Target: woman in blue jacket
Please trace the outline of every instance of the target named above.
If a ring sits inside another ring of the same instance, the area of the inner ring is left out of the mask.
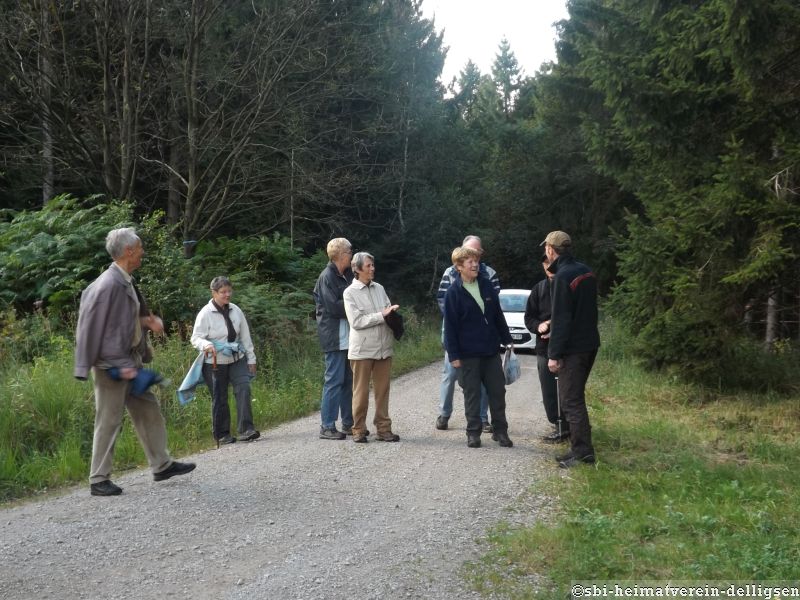
[[[445,347],[452,365],[459,370],[459,382],[464,392],[468,447],[479,448],[482,425],[480,415],[481,383],[488,392],[493,431],[492,438],[502,446],[509,447],[514,446],[507,433],[508,425],[505,415],[505,382],[500,355],[501,345],[512,346],[512,341],[505,318],[500,308],[498,294],[487,280],[478,277],[480,256],[476,250],[466,247],[459,247],[452,252],[452,262],[459,274],[444,297],[444,333]]]

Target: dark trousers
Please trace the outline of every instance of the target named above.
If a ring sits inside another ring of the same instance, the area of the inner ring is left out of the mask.
[[[594,453],[591,437],[591,430],[585,396],[585,386],[592,368],[597,352],[596,350],[591,352],[567,355],[563,357],[563,364],[558,374],[559,380],[559,390],[562,410],[570,426],[570,437],[572,454],[581,457]]]
[[[239,433],[244,433],[255,428],[253,423],[251,398],[250,376],[246,356],[233,363],[229,364],[218,364],[215,373],[210,363],[203,363],[203,378],[212,395],[212,431],[216,440],[230,434],[230,411],[228,403],[228,386],[232,384],[236,402],[238,429]]]
[[[495,433],[507,433],[508,425],[505,414],[505,378],[503,372],[500,355],[493,356],[461,359],[462,364],[458,374],[458,380],[463,390],[467,425],[466,431],[468,435],[480,435],[482,431],[482,423],[480,415],[481,385],[483,385],[488,393],[491,422]]]
[[[558,389],[555,375],[548,369],[548,358],[546,352],[537,355],[537,366],[543,403],[548,421],[552,424],[557,424],[559,418],[558,401]],[[569,428],[564,418],[562,409],[562,430],[566,432]]]

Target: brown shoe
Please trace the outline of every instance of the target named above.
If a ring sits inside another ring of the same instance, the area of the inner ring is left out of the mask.
[[[385,432],[383,433],[377,433],[375,438],[377,441],[392,442],[397,442],[400,440],[400,436],[391,432]]]

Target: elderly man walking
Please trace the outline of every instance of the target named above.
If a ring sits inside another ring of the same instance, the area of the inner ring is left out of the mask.
[[[558,376],[558,388],[562,409],[569,424],[571,451],[556,458],[561,468],[568,468],[581,463],[595,463],[595,457],[591,437],[591,430],[585,396],[585,386],[592,368],[600,343],[598,326],[597,291],[596,277],[588,266],[577,261],[572,255],[572,242],[570,236],[562,231],[553,231],[548,234],[542,244],[551,263],[548,269],[553,275],[552,308],[548,354],[548,368]]]
[[[90,476],[90,492],[96,496],[110,496],[122,494],[122,489],[110,480],[115,442],[121,427],[125,407],[128,412],[156,481],[160,481],[195,470],[195,464],[173,461],[168,453],[166,427],[157,397],[147,389],[135,394],[133,383],[143,366],[150,359],[146,336],[148,331],[163,333],[163,324],[160,318],[151,313],[133,280],[132,273],[141,266],[144,251],[141,240],[132,227],[111,230],[106,236],[106,249],[114,262],[82,292],[76,336],[74,375],[78,380],[86,380],[91,369],[94,386],[96,410]]]

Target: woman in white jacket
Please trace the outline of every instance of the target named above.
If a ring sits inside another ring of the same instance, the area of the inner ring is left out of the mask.
[[[254,428],[252,412],[250,379],[256,375],[256,359],[247,321],[241,309],[230,301],[232,293],[232,285],[228,277],[218,276],[211,281],[210,287],[212,299],[198,312],[191,337],[191,344],[206,355],[202,376],[212,395],[212,423],[213,435],[219,444],[228,444],[236,442],[237,438],[231,435],[230,409],[228,403],[228,386],[232,384],[236,401],[239,440],[250,441],[260,438],[260,432]],[[217,370],[212,370],[215,362]]]
[[[353,441],[357,443],[367,443],[366,420],[368,407],[370,379],[372,379],[375,399],[375,411],[374,422],[377,441],[397,442],[401,438],[392,432],[388,409],[390,378],[394,336],[385,319],[388,314],[398,309],[399,305],[392,305],[383,287],[374,281],[375,268],[373,256],[366,252],[358,252],[352,258],[351,265],[355,278],[343,295],[346,313],[350,328],[348,356],[353,373]]]

